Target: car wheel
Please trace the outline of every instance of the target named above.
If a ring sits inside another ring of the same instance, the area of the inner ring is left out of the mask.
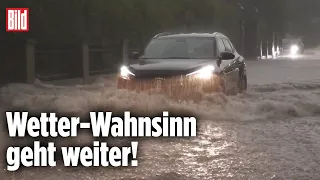
[[[245,76],[240,76],[239,85],[239,93],[242,93],[246,91],[247,89],[247,77]]]
[[[232,95],[237,95],[239,92],[239,80],[235,82],[233,81],[227,81],[225,84],[225,94],[227,95],[234,96]]]
[[[230,91],[226,94],[231,95],[236,95],[243,92],[244,90],[245,92],[246,87],[245,89],[246,84],[244,82],[245,78],[239,74],[238,80],[235,82],[234,83],[232,90],[231,88]]]
[[[213,87],[214,91],[215,92],[220,92],[225,93],[225,88],[226,90],[225,85],[225,83],[223,78],[221,76],[217,78],[214,83],[214,89]]]
[[[220,92],[225,93],[226,93],[225,81],[222,79],[220,81]]]

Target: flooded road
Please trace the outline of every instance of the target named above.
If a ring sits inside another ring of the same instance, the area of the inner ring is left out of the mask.
[[[64,168],[60,166],[53,168],[33,168],[23,169],[15,173],[10,173],[4,170],[0,172],[1,179],[22,179],[51,180],[92,179],[96,180],[115,179],[184,179],[199,179],[203,180],[222,179],[320,179],[320,58],[311,58],[300,60],[271,60],[247,61],[249,88],[247,93],[234,96],[226,96],[222,94],[205,95],[199,103],[188,102],[178,103],[159,95],[138,94],[124,91],[116,91],[112,80],[99,79],[94,85],[78,86],[57,86],[39,83],[33,85],[11,84],[1,89],[1,110],[14,109],[22,109],[31,112],[39,112],[45,109],[62,113],[75,112],[82,115],[93,109],[103,109],[107,111],[116,111],[129,110],[147,115],[167,110],[176,114],[192,114],[199,118],[198,136],[194,138],[140,139],[139,144],[139,166],[132,168]],[[77,144],[87,142],[91,143],[92,139],[84,135],[76,139],[58,141],[62,144]],[[3,155],[8,145],[13,143],[8,137],[6,130],[1,136]],[[21,140],[14,143],[23,144],[30,140]],[[1,122],[6,123],[2,116]]]

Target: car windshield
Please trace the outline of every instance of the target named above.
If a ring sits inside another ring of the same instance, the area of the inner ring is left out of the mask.
[[[140,58],[151,59],[211,59],[215,56],[214,49],[214,45],[213,47],[214,42],[213,38],[187,37],[174,37],[176,38],[168,37],[164,37],[157,39],[153,39],[147,46],[142,57]]]

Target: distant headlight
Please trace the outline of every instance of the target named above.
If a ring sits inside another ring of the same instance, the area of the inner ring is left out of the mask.
[[[215,68],[214,66],[206,66],[198,70],[187,75],[188,76],[193,76],[200,79],[205,79],[203,80],[209,79],[213,77],[213,75]]]
[[[131,76],[136,76],[127,68],[129,67],[123,66],[122,66],[120,70],[120,75],[122,78],[127,79]]]
[[[300,48],[296,45],[292,45],[290,49],[291,56],[292,55],[294,55],[298,53],[299,49]]]

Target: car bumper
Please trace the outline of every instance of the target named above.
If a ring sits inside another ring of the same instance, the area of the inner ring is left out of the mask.
[[[291,49],[284,49],[280,51],[280,55],[285,56],[291,56],[300,55],[304,52],[302,51],[304,50],[300,49],[295,53],[293,53],[289,50]]]
[[[219,92],[223,90],[220,85],[221,77],[215,74],[212,78],[208,79],[201,79],[193,77],[177,77],[163,78],[141,79],[125,79],[119,76],[117,82],[117,89],[126,89],[131,91],[140,92],[158,92],[167,94],[171,95],[175,95],[198,92],[210,93],[215,92]]]
[[[295,59],[303,57],[303,54],[299,53],[301,52],[293,54],[288,52],[282,52],[279,56],[278,58],[283,59]]]

